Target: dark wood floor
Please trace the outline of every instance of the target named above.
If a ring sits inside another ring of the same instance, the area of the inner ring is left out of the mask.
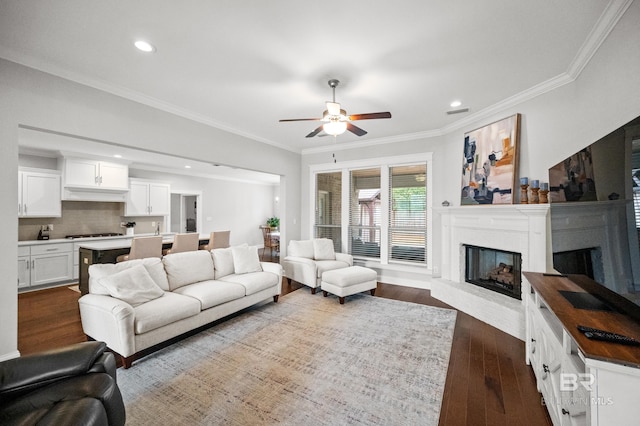
[[[546,410],[541,403],[541,395],[536,391],[535,379],[531,369],[524,363],[524,343],[462,312],[458,312],[439,425],[552,425]],[[23,355],[87,340],[81,329],[77,299],[81,294],[66,287],[19,294],[18,348]],[[375,296],[446,308],[450,307],[430,296],[431,291],[380,283]],[[285,278],[283,285],[283,297],[294,291],[310,291],[296,283],[288,285]]]

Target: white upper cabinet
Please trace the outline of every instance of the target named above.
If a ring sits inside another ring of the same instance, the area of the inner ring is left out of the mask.
[[[64,187],[124,191],[128,190],[128,166],[121,164],[94,160],[73,158],[64,158]]]
[[[129,183],[130,188],[125,205],[125,216],[166,216],[170,214],[170,184],[131,179]]]
[[[21,170],[19,171],[18,188],[18,213],[19,217],[61,217],[61,179],[59,174],[53,173]]]

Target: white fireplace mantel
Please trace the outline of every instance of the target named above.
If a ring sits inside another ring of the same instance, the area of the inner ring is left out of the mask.
[[[465,253],[463,245],[473,245],[522,254],[522,271],[546,272],[551,270],[552,260],[548,204],[518,204],[516,205],[487,205],[440,208],[434,211],[441,217],[441,278],[432,280],[432,295],[446,303],[521,339],[525,338],[524,313],[524,303],[519,300],[464,282]],[[526,294],[530,290],[523,279],[522,293]]]

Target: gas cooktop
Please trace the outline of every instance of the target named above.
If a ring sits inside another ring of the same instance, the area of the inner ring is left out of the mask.
[[[117,236],[121,236],[124,234],[118,233],[112,233],[106,232],[108,233],[98,233],[86,234],[68,235],[64,238],[71,239],[83,238],[102,237]]]

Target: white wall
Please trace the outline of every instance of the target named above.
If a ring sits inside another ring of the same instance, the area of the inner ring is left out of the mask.
[[[0,267],[4,276],[0,288],[0,359],[17,355],[17,240],[18,226],[17,211],[18,125],[24,125],[156,151],[185,158],[184,146],[188,145],[196,160],[209,161],[227,165],[281,175],[280,202],[282,210],[283,238],[299,239],[300,155],[201,124],[113,95],[0,59],[0,182],[4,202],[0,206]]]
[[[170,183],[172,192],[186,192],[201,191],[202,225],[201,233],[207,233],[220,230],[231,230],[230,243],[234,245],[244,243],[252,245],[263,245],[262,233],[258,226],[265,224],[267,218],[274,215],[274,192],[279,189],[271,185],[236,181],[224,179],[212,179],[132,169],[129,176],[139,178],[159,180]]]

